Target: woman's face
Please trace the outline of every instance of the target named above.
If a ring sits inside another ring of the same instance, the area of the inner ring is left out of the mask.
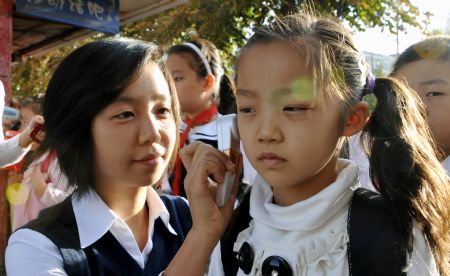
[[[450,155],[450,118],[449,114],[450,106],[450,62],[444,62],[436,60],[424,59],[403,65],[396,73],[403,77],[410,87],[414,89],[418,94],[427,107],[428,117],[428,121],[435,140],[438,145],[444,152],[447,156]]]
[[[157,65],[153,63],[149,63],[143,67],[136,80],[132,83],[110,104],[95,117],[92,123],[92,132],[95,162],[94,169],[97,189],[104,187],[108,189],[114,186],[121,187],[125,186],[138,187],[146,186],[156,183],[163,175],[173,152],[177,133],[174,115],[171,108],[172,104],[169,87],[163,74]]]

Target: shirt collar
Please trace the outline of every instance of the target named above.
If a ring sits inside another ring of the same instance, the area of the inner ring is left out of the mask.
[[[94,243],[98,240],[112,228],[115,220],[121,220],[113,210],[109,208],[99,195],[92,189],[90,192],[83,196],[75,196],[71,199],[79,234],[81,248],[87,247]],[[149,209],[149,238],[151,238],[151,234],[153,231],[154,222],[159,216],[170,234],[178,235],[169,222],[170,215],[162,200],[153,188],[148,187],[147,202]]]

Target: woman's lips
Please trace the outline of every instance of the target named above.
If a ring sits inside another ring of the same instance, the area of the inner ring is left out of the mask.
[[[157,165],[161,160],[162,162],[162,156],[158,154],[158,155],[151,154],[153,155],[148,155],[138,159],[135,162],[145,165],[152,166]]]

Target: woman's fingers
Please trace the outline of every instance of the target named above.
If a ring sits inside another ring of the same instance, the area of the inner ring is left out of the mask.
[[[209,178],[210,177],[220,184],[224,179],[226,170],[233,170],[234,168],[226,155],[209,145],[199,142],[197,142],[183,148],[180,152],[181,158],[187,169],[187,174],[184,181],[185,188],[188,198],[195,229],[202,229],[207,232],[221,233],[225,227],[227,221],[233,206],[235,196],[231,196],[225,207],[218,208],[215,202],[215,189],[216,183]]]
[[[187,189],[190,189],[194,192],[205,192],[210,189],[208,187],[209,182],[207,180],[210,175],[217,182],[223,182],[225,172],[227,168],[228,157],[211,146],[200,142],[196,142],[188,146],[180,153],[182,160],[187,168],[188,173],[185,180],[185,185]]]

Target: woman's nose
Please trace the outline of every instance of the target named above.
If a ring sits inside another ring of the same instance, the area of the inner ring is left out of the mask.
[[[161,137],[159,130],[159,122],[155,117],[153,114],[149,114],[146,118],[142,120],[141,125],[139,140],[140,145],[141,144],[147,144],[147,143],[151,144],[160,141]]]

